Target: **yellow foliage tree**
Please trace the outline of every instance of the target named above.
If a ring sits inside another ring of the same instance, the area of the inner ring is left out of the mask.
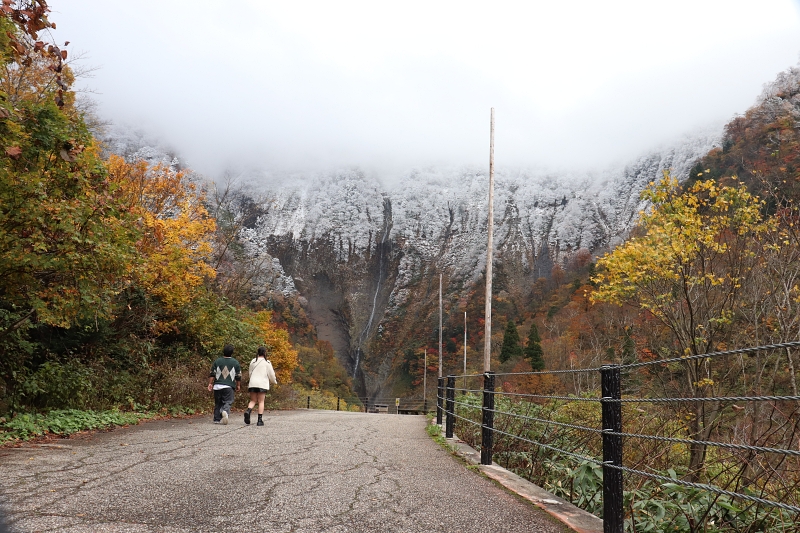
[[[254,328],[257,343],[267,347],[268,357],[272,363],[279,383],[284,384],[291,383],[292,374],[298,363],[298,353],[290,344],[288,332],[275,326],[272,320],[272,313],[268,311],[262,311],[253,314],[244,321]]]
[[[664,178],[643,192],[642,197],[651,203],[650,210],[641,213],[639,234],[598,260],[599,271],[594,280],[599,284],[591,300],[633,305],[648,312],[666,327],[675,342],[675,351],[681,356],[709,353],[727,338],[737,313],[747,304],[743,289],[760,260],[756,252],[758,239],[772,225],[762,217],[763,202],[748,193],[745,187],[721,187],[712,180],[695,182],[684,192],[673,177],[665,172]],[[684,373],[677,392],[699,398],[717,395],[720,381],[731,368],[706,359],[693,359],[671,370]],[[721,419],[719,402],[700,402],[687,405],[693,412],[687,414],[687,432],[691,438],[705,442]],[[705,460],[705,445],[693,444],[690,448],[690,477],[697,478]]]
[[[731,323],[736,309],[742,303],[739,297],[743,284],[757,262],[753,240],[771,226],[761,215],[763,202],[746,191],[745,187],[719,187],[713,180],[696,182],[683,193],[674,177],[665,172],[664,179],[645,190],[641,196],[651,203],[651,209],[641,214],[640,225],[641,233],[598,260],[599,272],[594,279],[599,285],[591,300],[632,304],[649,312],[671,330],[682,354],[701,354],[712,350]]]
[[[109,177],[117,188],[116,193],[121,202],[135,215],[142,235],[135,245],[143,261],[134,274],[137,282],[147,293],[158,298],[168,311],[175,311],[192,301],[205,281],[214,278],[215,272],[209,263],[212,252],[212,241],[215,224],[203,204],[204,197],[194,184],[188,181],[184,172],[161,165],[151,166],[142,160],[131,164],[116,156],[111,156],[108,162]]]

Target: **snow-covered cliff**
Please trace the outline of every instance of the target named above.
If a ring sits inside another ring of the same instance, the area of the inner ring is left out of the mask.
[[[420,290],[444,272],[447,293],[465,294],[482,276],[485,269],[487,232],[488,169],[468,167],[412,169],[388,186],[357,168],[297,176],[263,190],[269,199],[268,211],[247,234],[247,239],[279,258],[285,272],[299,281],[296,288],[308,299],[311,319],[338,332],[329,338],[356,377],[366,369],[364,391],[379,391],[385,373],[376,370],[385,355],[370,353],[370,346],[381,323],[403,316],[410,299],[421,299]],[[567,262],[580,248],[596,254],[623,241],[644,206],[638,196],[644,187],[667,170],[684,179],[695,161],[720,143],[721,129],[688,137],[671,147],[645,155],[626,165],[592,174],[566,174],[537,172],[499,167],[495,174],[495,261],[512,274],[511,284],[528,288],[538,277],[549,277],[553,263]]]
[[[389,393],[399,344],[388,341],[383,332],[390,330],[396,335],[414,336],[431,329],[429,314],[437,295],[439,273],[443,274],[446,300],[463,301],[481,280],[485,269],[487,233],[488,168],[463,167],[411,169],[387,184],[357,168],[290,176],[263,181],[253,174],[248,188],[255,196],[266,199],[258,219],[240,230],[243,248],[270,265],[263,290],[299,296],[321,339],[330,341],[355,379],[359,393],[371,395]],[[620,166],[593,173],[558,173],[499,167],[495,174],[495,266],[512,298],[527,298],[536,279],[549,277],[554,264],[567,263],[580,249],[595,254],[621,243],[635,223],[640,210],[646,207],[639,198],[641,190],[667,170],[684,179],[695,161],[719,143],[722,127],[702,132]],[[109,150],[131,158],[182,166],[172,152],[138,132],[116,127],[103,137]]]

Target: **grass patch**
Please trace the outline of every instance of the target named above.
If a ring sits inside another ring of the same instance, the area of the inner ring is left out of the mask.
[[[442,434],[442,431],[440,426],[436,424],[428,424],[426,427],[426,431],[428,435],[432,437],[435,442],[444,447],[450,449],[447,445],[446,440]]]
[[[0,417],[0,444],[16,441],[24,441],[50,434],[66,436],[86,430],[107,429],[114,427],[136,424],[141,420],[154,417],[154,413],[144,412],[124,412],[116,410],[104,411],[97,411],[70,409],[64,410],[53,410],[46,413],[21,413],[8,420]]]

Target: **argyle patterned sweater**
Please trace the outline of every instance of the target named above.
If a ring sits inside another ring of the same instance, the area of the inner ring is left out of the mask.
[[[215,378],[214,385],[218,384],[230,386],[231,388],[235,388],[235,382],[241,380],[241,368],[239,362],[232,357],[218,357],[213,364],[209,376]]]

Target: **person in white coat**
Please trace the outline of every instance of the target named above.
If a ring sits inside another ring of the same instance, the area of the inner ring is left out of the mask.
[[[248,389],[250,396],[250,401],[247,409],[244,414],[244,420],[245,424],[249,425],[251,412],[256,403],[258,403],[258,417],[257,426],[264,426],[263,417],[265,397],[266,393],[269,389],[271,384],[277,384],[276,376],[272,364],[266,357],[266,348],[262,346],[257,349],[257,357],[250,362],[249,371],[249,382]]]

